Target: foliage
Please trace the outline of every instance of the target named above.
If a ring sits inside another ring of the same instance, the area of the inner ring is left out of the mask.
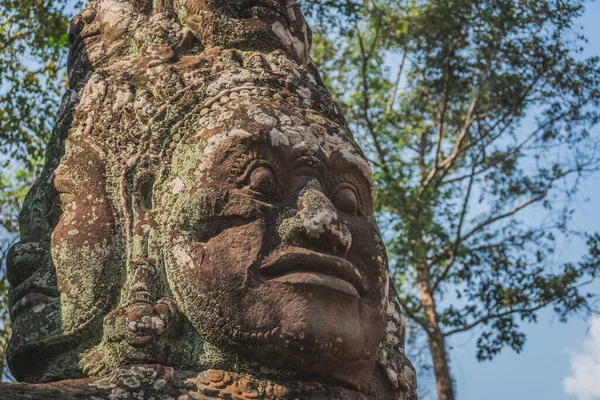
[[[0,52],[0,80],[2,84],[0,96],[0,146],[5,166],[9,159],[21,161],[28,169],[40,168],[43,158],[43,151],[50,132],[54,114],[60,100],[60,93],[64,87],[64,63],[68,41],[67,34],[68,23],[63,12],[65,0],[46,1],[36,0],[0,0],[0,41],[4,44]]]
[[[600,65],[597,57],[585,59],[579,54],[585,39],[576,33],[574,23],[584,10],[582,1],[460,1],[370,0],[348,14],[346,7],[335,15],[337,29],[316,25],[313,56],[342,106],[355,133],[366,148],[375,170],[377,207],[397,285],[409,318],[427,336],[441,399],[454,398],[447,359],[446,337],[474,329],[478,334],[478,360],[490,360],[507,345],[518,352],[526,341],[521,322],[535,322],[538,309],[552,306],[562,321],[575,312],[588,309],[590,302],[579,286],[596,275],[599,263],[592,257],[577,265],[557,265],[552,252],[558,238],[581,233],[571,231],[569,201],[577,192],[580,180],[599,170],[598,132],[591,129],[598,122],[600,97]],[[589,238],[592,254],[598,237]]]

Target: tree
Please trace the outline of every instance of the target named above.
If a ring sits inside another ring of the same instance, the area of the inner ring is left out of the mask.
[[[551,258],[557,238],[571,234],[569,199],[577,194],[578,182],[599,170],[598,132],[590,129],[598,123],[600,96],[600,65],[597,57],[585,59],[579,55],[584,38],[575,32],[575,20],[584,12],[584,1],[460,1],[370,0],[360,4],[334,3],[342,11],[328,15],[338,21],[337,29],[315,29],[314,56],[328,85],[342,104],[352,128],[371,159],[376,175],[376,196],[381,228],[386,236],[392,268],[408,317],[427,338],[440,400],[455,399],[448,357],[447,338],[462,332],[477,332],[478,360],[490,360],[507,345],[518,352],[526,341],[520,322],[535,322],[538,310],[552,306],[563,322],[569,315],[589,308],[590,300],[581,286],[598,272],[598,236],[589,236],[590,255],[578,264],[556,265]],[[527,218],[529,210],[545,216],[541,219]],[[319,6],[309,2],[309,9],[314,12]],[[312,13],[318,23],[321,13]]]
[[[4,272],[4,259],[7,249],[14,241],[18,231],[17,218],[23,198],[43,165],[45,148],[65,84],[65,72],[68,18],[65,11],[67,0],[0,0],[0,55],[0,134],[0,341],[0,376],[5,376],[4,354],[10,331],[7,294],[8,286]]]

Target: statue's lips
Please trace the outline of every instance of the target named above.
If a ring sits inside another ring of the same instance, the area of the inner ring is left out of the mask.
[[[267,259],[259,269],[259,273],[269,280],[285,281],[293,283],[323,286],[352,295],[360,298],[366,291],[363,277],[357,268],[347,260],[343,258],[298,248],[293,248]]]
[[[20,313],[30,308],[40,307],[52,298],[59,297],[60,293],[56,288],[42,286],[35,282],[32,278],[25,281],[17,287],[12,289],[9,296],[10,312],[13,318]]]

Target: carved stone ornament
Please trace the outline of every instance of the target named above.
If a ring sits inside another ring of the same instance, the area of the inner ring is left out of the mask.
[[[7,260],[13,333],[8,350],[8,361],[15,379],[26,383],[0,385],[0,398],[123,399],[416,399],[415,373],[404,352],[404,313],[389,278],[385,248],[374,217],[372,172],[308,55],[311,33],[297,4],[292,0],[91,0],[70,26],[69,85],[58,113],[43,172],[27,196],[20,219],[22,239],[10,249]]]

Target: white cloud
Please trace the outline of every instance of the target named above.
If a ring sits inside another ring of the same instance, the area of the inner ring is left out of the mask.
[[[577,397],[578,400],[585,400],[600,399],[600,317],[593,317],[590,322],[590,325],[588,338],[581,342],[578,349],[574,350],[569,350],[571,367],[571,376],[563,378],[563,386],[566,394]]]

